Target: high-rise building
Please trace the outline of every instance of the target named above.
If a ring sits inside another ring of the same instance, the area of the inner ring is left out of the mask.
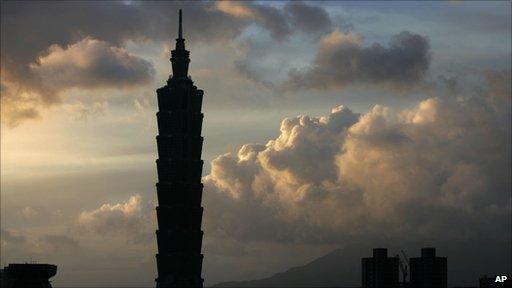
[[[157,90],[158,105],[159,110],[157,114],[158,128],[157,144],[158,148],[158,157],[157,161],[158,179],[157,187],[158,201],[157,213],[158,227],[157,233],[158,254],[156,255],[158,275],[156,281],[157,287],[203,287],[201,273],[203,257],[201,250],[203,233],[201,226],[203,209],[201,203],[203,186],[201,180],[203,162],[201,158],[202,142],[201,131],[203,116],[201,111],[203,91],[198,89],[188,75],[189,60],[189,52],[185,48],[185,41],[182,36],[182,14],[180,9],[179,16],[179,34],[171,58],[173,74],[169,78],[165,86]]]
[[[399,257],[387,257],[387,248],[375,248],[373,251],[373,257],[362,259],[362,288],[395,288],[399,287]]]
[[[443,288],[447,287],[447,257],[436,257],[436,252],[435,248],[421,248],[421,257],[411,258],[409,262],[410,268],[410,279],[411,287],[420,288],[427,287],[429,288],[434,287]]]

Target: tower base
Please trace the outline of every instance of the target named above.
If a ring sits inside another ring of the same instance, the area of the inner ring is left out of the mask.
[[[200,278],[180,279],[171,279],[173,278],[161,279],[159,278],[155,279],[157,288],[184,287],[195,287],[202,288],[203,286],[204,279]]]

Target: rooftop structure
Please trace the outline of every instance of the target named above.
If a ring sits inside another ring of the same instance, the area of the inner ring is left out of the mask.
[[[49,264],[39,264],[25,263],[23,264],[10,264],[2,269],[0,271],[0,287],[5,288],[50,288],[52,287],[48,278],[55,276],[57,271],[57,266]]]
[[[447,288],[447,257],[437,257],[435,248],[421,248],[421,257],[410,258],[410,279],[411,287],[423,288],[424,287],[430,287]]]
[[[373,257],[365,258],[362,259],[362,288],[397,288],[399,285],[399,257],[388,257],[386,248],[375,248],[373,251]]]

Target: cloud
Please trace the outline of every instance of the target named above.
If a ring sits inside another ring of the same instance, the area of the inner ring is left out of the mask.
[[[90,105],[85,105],[82,101],[78,101],[71,104],[64,104],[63,107],[64,110],[74,116],[75,120],[81,120],[86,121],[91,116],[96,116],[105,114],[109,106],[108,102],[106,101],[99,102],[95,102]]]
[[[511,70],[501,70],[499,71],[494,70],[488,71],[485,74],[488,85],[488,89],[486,92],[488,96],[494,99],[506,100],[510,100],[512,97],[511,78],[512,80]]]
[[[157,3],[137,2],[85,3],[79,6],[62,3],[54,3],[50,5],[44,5],[40,3],[19,3],[3,3],[2,8],[2,41],[2,48],[2,64],[10,68],[23,67],[34,60],[40,52],[55,44],[62,46],[70,45],[87,36],[119,46],[129,40],[138,41],[167,41],[177,33],[177,8],[184,8],[185,35],[189,41],[196,42],[223,41],[232,37],[240,32],[242,22],[216,9],[213,3],[208,2],[184,3]]]
[[[300,116],[283,120],[278,137],[264,145],[254,144],[243,145],[236,155],[231,153],[221,155],[211,162],[211,173],[204,178],[205,190],[205,230],[209,235],[248,241],[267,241],[334,244],[357,239],[393,239],[404,242],[404,234],[410,241],[421,240],[444,241],[448,239],[471,241],[484,238],[496,241],[507,241],[500,227],[504,227],[511,212],[510,181],[511,153],[510,132],[502,122],[504,118],[483,99],[478,97],[456,98],[433,98],[422,101],[414,108],[395,112],[378,105],[362,116],[342,106],[336,107],[329,115],[321,117]]]
[[[28,234],[28,241],[22,246],[18,247],[26,251],[30,251],[30,254],[50,255],[54,255],[58,253],[67,253],[75,251],[79,248],[79,242],[71,236],[62,234],[45,234],[39,235],[32,233]]]
[[[33,207],[27,206],[24,208],[23,208],[21,212],[24,218],[25,217],[27,219],[33,218],[39,215],[39,212],[35,209]]]
[[[282,86],[287,89],[329,89],[342,88],[351,84],[364,83],[392,85],[394,87],[407,87],[420,83],[429,67],[430,61],[430,47],[428,39],[420,35],[405,31],[395,35],[391,39],[387,48],[376,42],[370,46],[364,46],[362,37],[352,31],[346,33],[337,29],[321,39],[319,48],[315,59],[311,66],[300,70],[294,69],[289,71],[289,79]]]
[[[325,9],[300,2],[288,4],[281,8],[249,2],[201,2],[173,3],[121,2],[84,3],[80,7],[66,3],[55,3],[51,5],[23,2],[2,3],[1,63],[2,81],[2,122],[14,127],[25,120],[41,118],[43,109],[50,105],[59,104],[64,96],[58,93],[72,88],[87,89],[107,86],[111,88],[122,87],[128,84],[137,85],[145,83],[152,70],[144,60],[128,54],[122,49],[128,41],[143,42],[157,42],[168,41],[177,31],[177,8],[184,8],[185,35],[189,44],[202,43],[224,43],[236,38],[249,26],[254,25],[261,27],[276,39],[284,39],[296,30],[309,33],[323,31],[328,28],[330,21]],[[97,61],[89,67],[78,61],[88,60],[85,55],[93,56],[90,61]],[[117,79],[116,86],[106,85]],[[9,93],[3,93],[6,86],[10,86]],[[72,72],[68,74],[52,74],[55,72]],[[69,57],[71,62],[61,63]]]
[[[130,241],[137,243],[142,242],[152,239],[148,234],[152,235],[155,226],[150,223],[157,224],[151,212],[150,204],[146,205],[142,203],[140,195],[133,195],[126,202],[114,204],[107,203],[92,211],[83,211],[78,218],[78,223],[79,227],[86,231],[92,232],[102,236],[112,236],[121,235],[124,237],[128,236]]]
[[[149,82],[154,77],[155,71],[152,63],[131,54],[122,48],[113,46],[106,42],[93,39],[88,37],[66,47],[62,47],[58,45],[53,45],[33,63],[29,65],[27,81],[22,83],[13,81],[9,74],[2,80],[2,121],[11,126],[16,126],[23,120],[40,118],[40,108],[62,102],[62,94],[72,88],[79,88],[87,90],[103,88],[114,88],[119,89],[132,87]],[[84,106],[84,110],[99,110],[96,104],[91,109]]]
[[[32,253],[39,254],[52,254],[66,250],[79,248],[79,242],[71,236],[60,234],[45,234],[39,235],[32,233],[28,233],[17,231],[1,229],[1,239],[2,237],[1,245],[3,249],[15,250],[24,254],[29,252],[32,257]],[[28,255],[23,257],[29,257]]]
[[[87,89],[116,87],[120,88],[133,86],[149,82],[155,74],[153,66],[150,62],[130,54],[122,48],[111,46],[109,43],[90,38],[86,38],[65,48],[58,45],[53,45],[47,50],[47,54],[38,58],[37,62],[30,65],[31,70],[43,82],[42,86],[46,89],[59,92],[71,88],[83,88]]]
[[[245,18],[254,19],[258,17],[257,12],[253,9],[242,2],[228,1],[217,1],[216,3],[216,7],[218,10],[236,17],[241,18]]]
[[[307,5],[307,4],[301,1],[295,1],[289,2],[283,7],[288,16],[293,26],[300,30],[308,33],[321,32],[328,32],[332,27],[332,22],[329,15],[324,8],[316,6]]]
[[[235,70],[248,79],[267,88],[273,88],[275,84],[271,81],[264,79],[264,72],[257,68],[247,59],[239,59],[234,62],[234,66]]]
[[[238,18],[250,21],[264,28],[270,32],[273,38],[278,39],[284,39],[291,35],[294,31],[299,31],[308,33],[329,31],[332,25],[330,17],[323,7],[309,5],[301,1],[286,4],[281,8],[258,4],[251,2],[217,1],[216,8],[220,11]]]
[[[312,42],[316,42],[323,34],[331,32],[335,26],[330,16],[324,8],[308,4],[301,1],[295,1],[287,3],[280,8],[258,5],[253,2],[219,1],[216,6],[223,10],[252,22],[270,32],[270,37],[261,36],[243,35],[243,39],[239,43],[243,56],[234,61],[234,68],[240,75],[253,82],[266,88],[275,88],[277,83],[285,76],[290,64],[303,56],[299,54],[295,57],[291,56],[290,51],[284,51],[285,47],[297,40],[290,36],[294,35],[300,37],[304,36]]]
[[[5,123],[9,126],[13,127],[26,120],[33,120],[41,117],[39,110],[41,100],[39,96],[25,91],[18,85],[14,83],[9,83],[5,81],[1,81],[0,102],[1,112],[0,114],[2,123]]]
[[[137,2],[85,3],[79,6],[57,3],[45,6],[40,3],[16,3],[2,3],[1,79],[2,89],[2,122],[14,127],[25,120],[40,118],[44,109],[50,105],[60,104],[66,89],[77,88],[85,89],[104,87],[114,88],[144,84],[155,73],[150,63],[126,52],[123,48],[128,41],[167,41],[177,30],[177,19],[173,15],[177,15],[177,9],[184,3],[151,3]],[[225,41],[241,31],[240,21],[218,10],[210,3],[187,3],[185,11],[185,28],[188,43]],[[118,81],[113,87],[113,81]]]
[[[3,227],[0,231],[1,240],[1,246],[4,246],[10,244],[22,244],[26,242],[26,238],[23,234],[14,232],[11,232],[11,230],[3,229]]]
[[[38,241],[35,244],[36,249],[48,253],[53,253],[56,251],[61,251],[65,249],[75,249],[79,247],[79,242],[75,239],[71,237],[66,235],[56,234],[47,234],[39,237]]]

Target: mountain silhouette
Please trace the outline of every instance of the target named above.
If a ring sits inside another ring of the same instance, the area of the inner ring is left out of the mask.
[[[245,281],[239,281],[225,282],[214,285],[214,287],[356,287],[360,286],[361,264],[361,257],[363,255],[363,250],[346,247],[342,249],[337,249],[304,265],[291,268],[287,271],[275,274],[267,278]]]

